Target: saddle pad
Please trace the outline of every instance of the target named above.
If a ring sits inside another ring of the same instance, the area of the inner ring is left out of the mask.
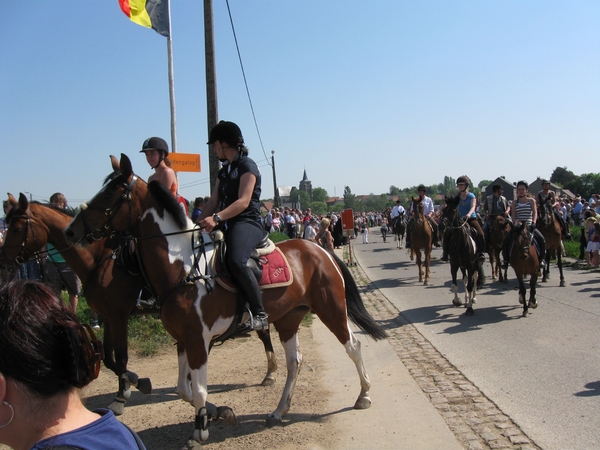
[[[263,255],[259,259],[262,269],[262,276],[259,285],[261,289],[265,289],[288,286],[293,283],[293,276],[288,262],[285,256],[278,247],[275,247],[273,252],[267,255]],[[237,287],[232,284],[224,275],[216,278],[217,282],[224,288],[231,292],[237,292]],[[220,264],[219,260],[216,264]]]

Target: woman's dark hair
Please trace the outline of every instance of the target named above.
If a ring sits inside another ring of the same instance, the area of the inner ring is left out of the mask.
[[[32,280],[15,280],[0,286],[0,373],[20,383],[39,396],[45,398],[76,388],[84,387],[97,377],[102,356],[102,346],[95,338],[92,330],[81,325],[76,316],[62,302],[51,287],[41,282]]]

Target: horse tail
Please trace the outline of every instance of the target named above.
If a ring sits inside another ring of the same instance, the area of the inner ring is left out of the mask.
[[[345,285],[346,303],[347,312],[349,319],[362,330],[367,333],[375,340],[383,339],[389,336],[373,318],[366,309],[363,302],[357,285],[352,275],[346,265],[337,255],[333,255],[336,262],[342,273]]]

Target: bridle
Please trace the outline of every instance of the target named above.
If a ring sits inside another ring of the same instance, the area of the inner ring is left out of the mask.
[[[6,258],[4,248],[19,246],[21,251],[15,256],[13,263],[20,266],[31,259],[31,253],[27,250],[26,246],[29,234],[30,228],[33,234],[33,238],[35,241],[35,230],[30,223],[31,219],[29,215],[25,214],[21,215],[11,215],[10,219],[11,223],[13,219],[25,219],[25,232],[23,241],[19,244],[8,244],[4,243],[0,249]]]
[[[122,182],[120,186],[124,188],[124,192],[119,198],[117,202],[111,207],[104,208],[96,207],[95,205],[86,203],[82,204],[81,208],[82,212],[88,209],[91,209],[100,212],[106,216],[106,222],[98,228],[91,230],[86,221],[84,215],[81,216],[84,229],[84,235],[82,239],[85,238],[90,244],[106,238],[114,237],[114,230],[111,230],[112,226],[112,222],[116,214],[126,202],[129,204],[129,218],[131,223],[131,216],[132,212],[131,207],[131,194],[138,177],[134,174],[130,183]]]

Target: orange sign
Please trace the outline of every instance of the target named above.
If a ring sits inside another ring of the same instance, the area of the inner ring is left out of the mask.
[[[344,209],[342,212],[341,217],[343,230],[353,230],[354,226],[353,210],[351,209]]]
[[[201,172],[200,155],[198,154],[174,153],[170,153],[169,158],[172,163],[172,169],[177,172]]]

